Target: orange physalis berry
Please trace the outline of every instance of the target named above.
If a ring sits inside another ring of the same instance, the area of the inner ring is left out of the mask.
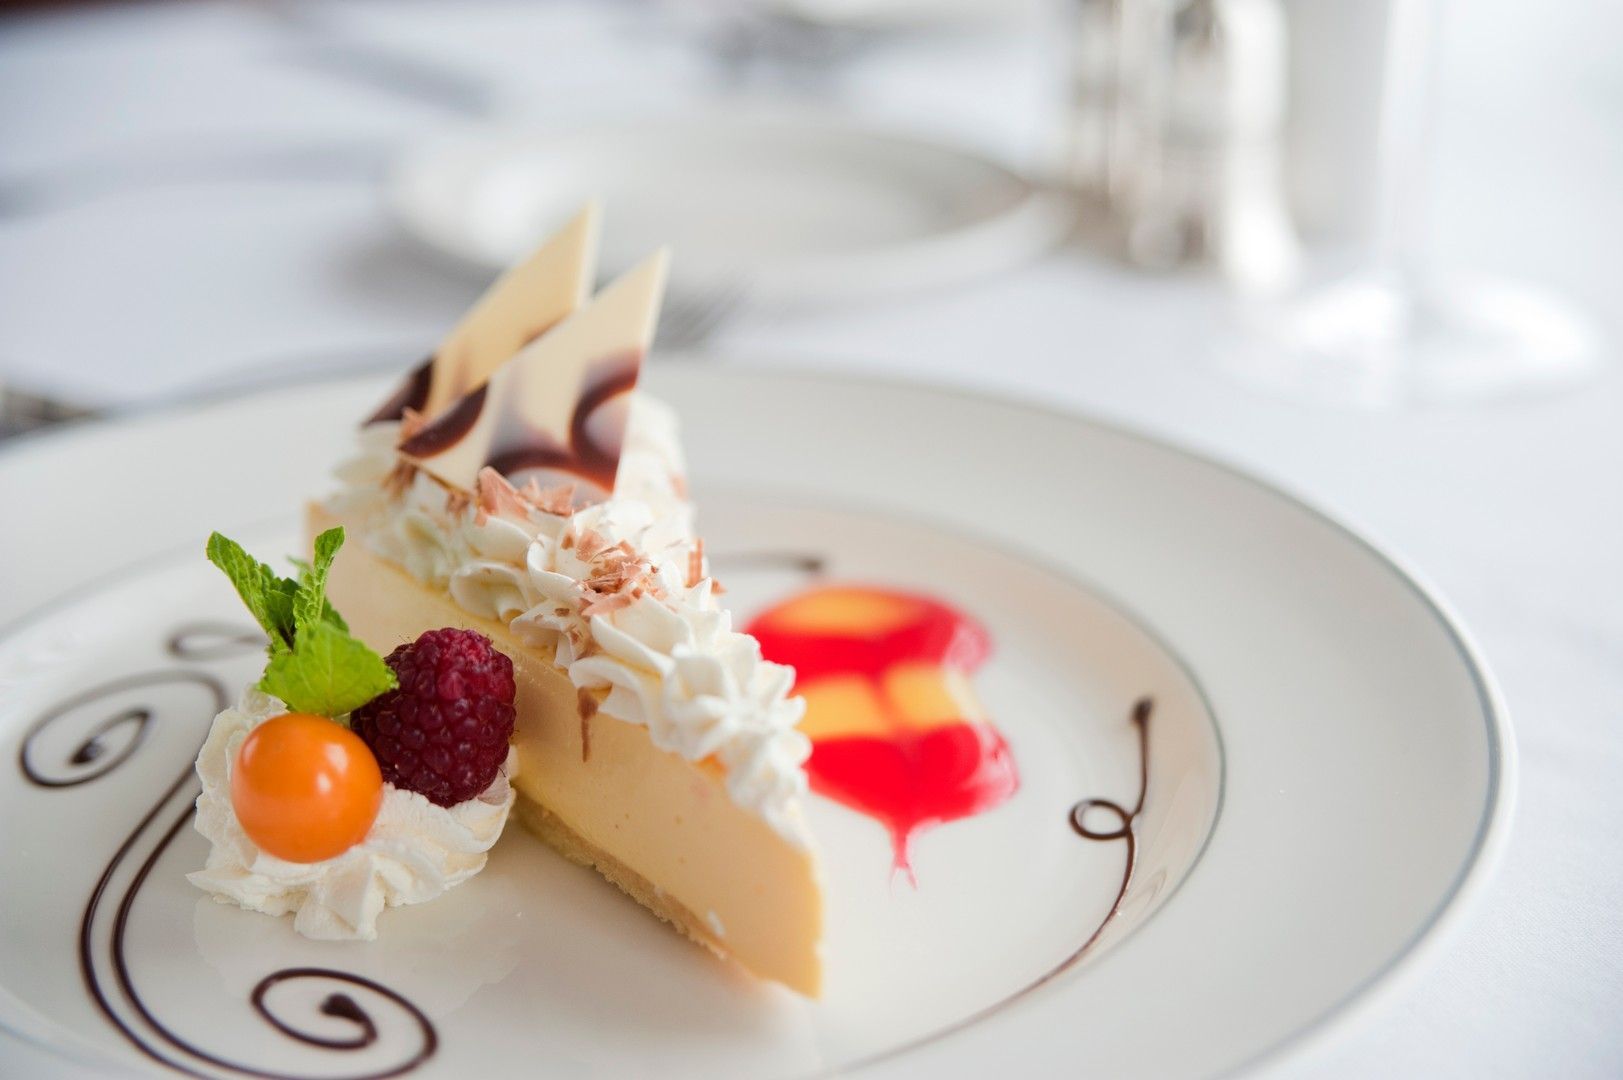
[[[251,731],[238,752],[231,778],[232,804],[239,822],[250,839],[266,853],[291,862],[312,863],[335,857],[364,839],[379,811],[383,796],[383,778],[373,753],[356,734],[328,718],[292,713],[266,720]]]

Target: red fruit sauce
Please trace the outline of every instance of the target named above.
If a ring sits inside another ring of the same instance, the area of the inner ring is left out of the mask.
[[[768,659],[793,666],[797,672],[796,690],[808,696],[808,714],[803,726],[814,742],[807,770],[815,791],[879,821],[892,835],[895,866],[915,881],[909,861],[910,840],[920,829],[987,811],[1009,798],[1018,788],[1018,772],[1005,740],[980,711],[969,690],[967,677],[991,655],[991,638],[980,624],[947,604],[925,596],[874,587],[823,586],[798,594],[758,616],[749,627]],[[838,687],[844,695],[819,692]]]

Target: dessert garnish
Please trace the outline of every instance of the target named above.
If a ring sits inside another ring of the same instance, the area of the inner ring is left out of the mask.
[[[244,832],[264,851],[288,862],[315,863],[337,856],[363,840],[375,820],[383,799],[383,778],[373,754],[355,734],[328,718],[289,712],[263,722],[248,734],[238,751],[231,775],[231,805]]]
[[[270,567],[252,558],[240,545],[215,531],[207,543],[207,557],[228,576],[247,608],[268,636],[269,663],[257,688],[281,700],[296,712],[338,718],[396,686],[395,674],[379,656],[353,635],[325,596],[326,579],[345,537],[342,527],[327,530],[315,538],[312,562],[300,565],[297,580],[278,576]]]
[[[531,256],[505,273],[444,339],[434,354],[411,372],[387,402],[367,422],[372,423],[403,420],[409,410],[423,416],[435,416],[463,395],[483,384],[498,367],[582,304],[586,299],[595,276],[599,213],[595,204],[588,204]]]
[[[512,661],[493,647],[489,639],[471,630],[447,628],[425,632],[414,641],[396,648],[386,660],[398,679],[398,686],[357,709],[350,722],[375,755],[385,778],[395,786],[420,793],[439,806],[450,806],[475,796],[489,786],[505,763],[513,730],[515,688]]]
[[[455,629],[434,630],[385,660],[354,635],[326,596],[326,583],[345,538],[341,527],[316,536],[312,559],[292,578],[282,577],[218,532],[208,539],[208,558],[224,571],[268,638],[265,675],[232,707],[217,715],[195,765],[204,788],[197,801],[196,828],[213,844],[205,868],[187,877],[220,900],[274,915],[295,912],[295,930],[314,938],[372,938],[383,907],[429,900],[481,870],[515,798],[507,780],[516,766],[506,743],[511,734],[514,690],[510,663],[477,633]]]
[[[605,288],[586,305],[520,351],[481,383],[403,438],[398,449],[405,458],[458,490],[474,491],[480,469],[489,466],[518,487],[533,479],[543,488],[573,482],[578,506],[603,501],[613,492],[633,390],[654,325],[668,257],[658,251]]]
[[[749,627],[766,657],[797,669],[796,691],[807,701],[807,715],[801,726],[814,745],[807,767],[813,789],[881,822],[892,835],[894,866],[916,884],[910,862],[910,841],[921,829],[990,810],[1012,796],[1020,781],[1006,742],[982,710],[968,676],[989,657],[992,640],[982,625],[945,603],[923,595],[867,586],[824,586],[803,592],[758,615]]]

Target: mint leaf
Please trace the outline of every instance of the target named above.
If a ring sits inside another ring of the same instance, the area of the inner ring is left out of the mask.
[[[276,577],[266,566],[269,582],[265,594],[265,603],[268,616],[276,626],[281,628],[280,635],[272,635],[270,651],[273,655],[286,649],[296,640],[296,628],[294,616],[294,603],[298,585],[290,579]]]
[[[396,686],[395,675],[381,657],[343,629],[327,621],[315,621],[299,631],[292,650],[272,657],[258,688],[282,700],[293,711],[338,718]]]
[[[296,633],[302,633],[317,622],[328,621],[335,623],[340,630],[348,627],[325,600],[325,583],[332,564],[345,539],[344,529],[340,526],[328,530],[319,535],[314,542],[314,556],[312,562],[300,565],[298,589],[293,601],[293,611]]]
[[[321,620],[333,623],[341,629],[347,630],[348,626],[330,602],[324,600],[322,609]],[[301,588],[306,586],[313,571],[310,563],[305,560],[290,556],[289,560],[299,572],[298,582]]]
[[[311,562],[293,561],[298,568],[298,579],[283,578],[247,554],[239,544],[215,532],[207,544],[208,559],[224,571],[253,615],[270,638],[270,660],[258,687],[282,700],[291,710],[337,718],[396,686],[394,673],[379,655],[349,633],[347,625],[324,596],[328,575],[345,538],[342,528],[333,528],[317,537]]]
[[[270,639],[272,652],[291,647],[293,641],[292,596],[292,583],[280,578],[267,566],[254,559],[240,545],[215,531],[209,538],[206,550],[209,560],[226,574],[250,612]]]

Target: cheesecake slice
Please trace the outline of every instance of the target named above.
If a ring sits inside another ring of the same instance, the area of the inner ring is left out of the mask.
[[[503,302],[482,301],[447,342],[361,429],[359,456],[339,469],[341,489],[307,511],[310,534],[342,524],[351,538],[329,574],[327,592],[356,635],[384,654],[428,629],[453,625],[479,630],[514,661],[516,681],[517,816],[563,855],[596,870],[683,934],[754,973],[815,997],[821,984],[822,897],[817,860],[803,816],[809,743],[796,728],[804,705],[791,695],[793,670],[763,660],[755,639],[733,630],[693,525],[673,414],[634,390],[657,316],[665,259],[657,255],[586,301],[580,289],[596,228],[591,210],[494,287]],[[517,350],[498,364],[455,343],[507,341]],[[533,305],[512,302],[515,280],[533,295]]]

